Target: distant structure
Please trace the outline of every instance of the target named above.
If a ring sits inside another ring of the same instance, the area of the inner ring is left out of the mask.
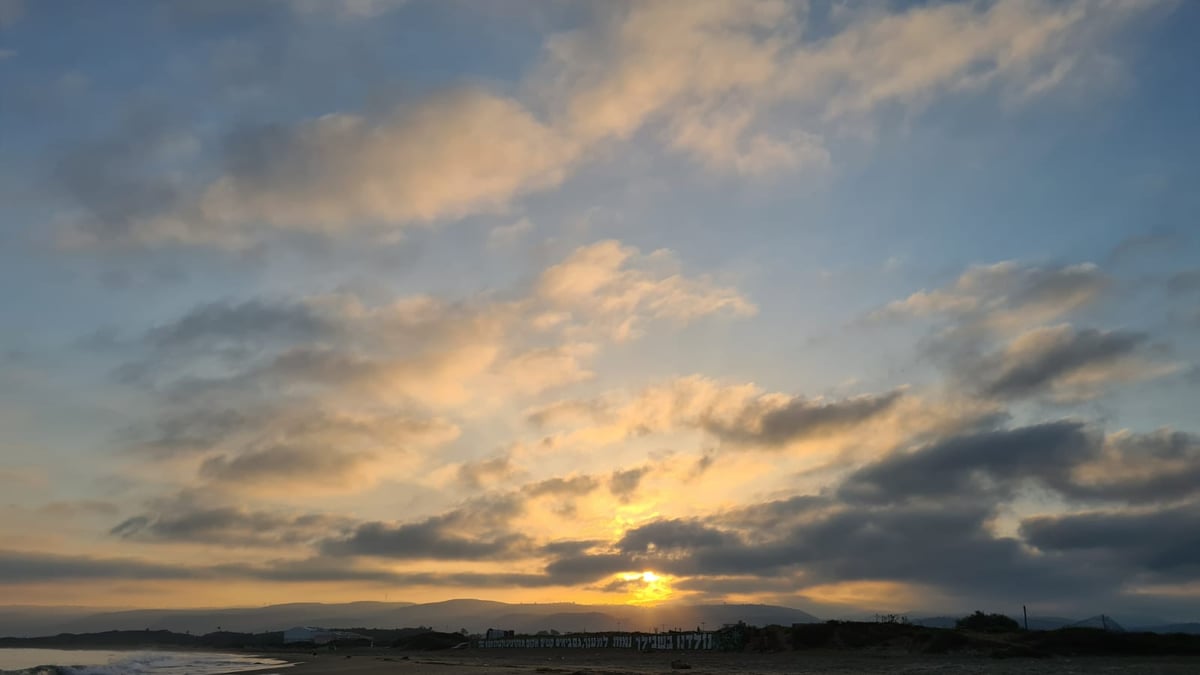
[[[1126,632],[1124,628],[1117,622],[1113,619],[1103,614],[1101,614],[1069,625],[1073,628],[1090,628],[1099,629],[1111,632]]]
[[[507,630],[490,628],[486,630],[485,639],[491,640],[492,639],[500,639],[512,637],[516,634],[514,630]]]
[[[365,642],[373,646],[373,639],[368,636],[346,631],[339,631],[316,627],[295,627],[284,631],[283,644],[310,643],[316,645],[323,645],[331,643],[361,643]]]

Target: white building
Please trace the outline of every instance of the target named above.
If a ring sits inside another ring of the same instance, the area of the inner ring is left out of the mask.
[[[295,627],[284,631],[283,644],[312,643],[318,645],[327,644],[334,641],[358,641],[362,640],[373,641],[370,637],[355,633],[344,631],[337,631],[316,627]]]

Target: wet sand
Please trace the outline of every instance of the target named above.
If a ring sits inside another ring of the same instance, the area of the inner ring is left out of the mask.
[[[777,675],[782,673],[856,675],[883,673],[912,675],[966,673],[970,674],[1133,673],[1179,675],[1200,673],[1200,658],[1178,657],[1147,658],[1075,657],[997,659],[986,656],[954,655],[942,656],[819,651],[794,651],[765,654],[753,653],[690,653],[668,652],[641,653],[615,650],[481,650],[430,652],[401,652],[385,649],[363,649],[337,653],[302,654],[290,653],[264,655],[300,663],[288,669],[264,669],[261,673],[279,672],[288,675],[399,675],[428,673],[432,675],[515,675],[521,673],[543,673],[553,675],[639,675],[669,673],[690,673],[698,675]],[[690,669],[673,668],[672,661],[683,661]]]

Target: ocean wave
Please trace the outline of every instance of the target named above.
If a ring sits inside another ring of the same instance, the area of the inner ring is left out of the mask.
[[[293,665],[277,659],[227,654],[168,652],[136,652],[122,655],[104,664],[72,665],[42,665],[14,670],[0,670],[0,675],[208,675],[274,667],[284,668]]]

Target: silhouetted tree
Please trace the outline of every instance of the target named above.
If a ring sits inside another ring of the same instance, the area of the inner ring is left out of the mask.
[[[1014,632],[1020,630],[1020,626],[1014,619],[999,613],[986,614],[978,610],[969,616],[957,620],[956,628],[985,632]]]

